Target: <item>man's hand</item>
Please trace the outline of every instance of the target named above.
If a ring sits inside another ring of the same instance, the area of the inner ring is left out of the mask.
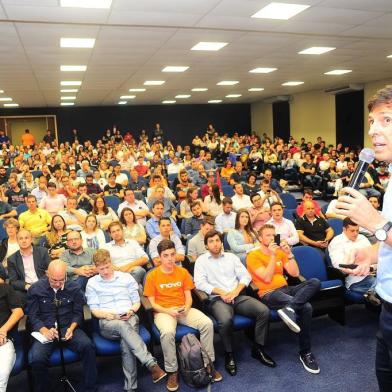
[[[66,341],[72,339],[73,335],[73,330],[70,328],[69,327],[66,331],[66,332],[63,339],[64,340]]]
[[[281,250],[285,253],[290,256],[291,254],[292,256],[291,248],[289,244],[288,245],[287,241],[283,240],[282,242],[281,240],[280,246]]]
[[[181,317],[181,313],[178,313],[178,309],[180,308],[176,307],[173,307],[168,309],[168,314],[175,318],[179,317],[180,315]]]
[[[279,247],[275,242],[271,242],[268,247],[269,251],[270,251],[270,255],[275,255],[277,251],[279,248]]]
[[[127,321],[130,317],[134,315],[136,313],[132,310],[128,311],[125,315],[119,317],[120,320]]]
[[[347,274],[358,276],[366,276],[370,274],[370,269],[371,261],[366,252],[363,248],[361,249],[352,249],[349,254],[349,255],[345,261],[345,264],[357,264],[358,266],[354,269],[350,269],[342,268],[341,271]]]
[[[73,270],[74,273],[80,276],[89,277],[91,276],[90,267],[91,266],[82,266]]]
[[[51,328],[49,329],[45,327],[44,327],[40,329],[40,333],[45,336],[45,338],[51,341],[58,339],[58,332],[56,328]]]
[[[2,329],[0,329],[0,346],[4,345],[7,341],[7,331]]]
[[[326,248],[328,246],[328,242],[324,241],[315,241],[315,245],[314,246],[321,248]]]

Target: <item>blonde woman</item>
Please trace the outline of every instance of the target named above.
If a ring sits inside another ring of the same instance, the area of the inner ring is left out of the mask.
[[[64,251],[67,247],[67,235],[69,231],[66,228],[66,223],[64,219],[61,215],[56,214],[52,218],[50,229],[47,233],[45,238],[45,242],[44,244],[48,251],[52,259],[56,259],[60,257],[60,256]]]
[[[17,234],[20,228],[18,220],[14,218],[10,218],[3,223],[4,230],[5,229],[7,234],[7,238],[3,239],[0,246],[0,260],[5,268],[7,268],[7,261],[8,257],[15,253],[15,252],[19,250],[19,245],[17,241]]]
[[[106,243],[105,236],[104,232],[98,227],[97,216],[91,214],[86,217],[85,222],[85,228],[81,232],[82,242],[82,246],[85,248],[99,249]]]
[[[137,223],[136,216],[131,208],[126,207],[122,209],[120,216],[120,222],[122,223],[124,230],[124,238],[129,239],[136,240],[139,244],[143,246],[146,242],[146,233],[144,228],[141,224]]]

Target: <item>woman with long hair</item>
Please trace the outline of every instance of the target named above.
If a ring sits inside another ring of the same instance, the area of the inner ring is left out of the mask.
[[[64,219],[61,215],[56,214],[52,218],[50,229],[47,233],[44,244],[48,251],[52,259],[56,259],[60,257],[60,256],[64,251],[67,247],[67,235],[69,231],[66,227],[66,223]]]
[[[215,217],[218,215],[223,212],[222,196],[220,190],[219,186],[216,184],[212,185],[208,187],[208,192],[209,194],[205,197],[204,202],[205,209],[207,214],[211,216]]]
[[[238,256],[244,265],[246,261],[247,252],[254,248],[257,241],[257,236],[252,227],[249,212],[245,209],[239,209],[236,216],[235,223],[235,229],[231,229],[228,233],[227,238],[228,243],[232,252]]]
[[[107,206],[106,203],[105,199],[102,197],[98,196],[94,201],[93,209],[92,213],[96,216],[98,224],[99,227],[103,230],[107,230],[109,224],[115,221],[118,221],[118,217],[116,213],[112,210],[112,208]]]
[[[194,201],[199,201],[201,204],[203,212],[204,212],[205,208],[204,209],[204,204],[199,198],[199,189],[196,187],[191,187],[187,190],[185,199],[180,203],[180,217],[184,219],[187,219],[192,217],[193,215],[191,211],[191,206]]]
[[[131,239],[137,241],[140,245],[144,245],[146,241],[146,233],[144,228],[141,224],[137,223],[136,216],[131,208],[126,207],[122,209],[120,216],[120,222],[122,223],[124,230],[124,237],[127,239]]]
[[[20,228],[20,225],[17,219],[13,218],[9,218],[2,224],[8,236],[1,241],[0,250],[0,261],[6,269],[7,267],[7,261],[8,257],[15,253],[15,252],[19,250],[19,245],[17,239],[17,234]]]
[[[104,232],[98,227],[98,223],[96,215],[91,214],[86,216],[84,229],[80,232],[81,234],[83,247],[86,248],[98,249],[102,247],[106,243],[105,236]]]
[[[220,173],[221,178],[225,179],[228,183],[230,180],[230,178],[233,173],[235,173],[235,170],[231,161],[229,160],[227,160],[221,170]]]
[[[243,185],[244,193],[249,196],[254,193],[256,193],[260,191],[260,186],[256,183],[257,177],[256,173],[252,172],[250,172],[247,177],[246,183],[244,184]]]

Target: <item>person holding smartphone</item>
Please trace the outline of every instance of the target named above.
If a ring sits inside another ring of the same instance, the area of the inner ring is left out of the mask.
[[[177,323],[182,324],[199,330],[201,343],[212,362],[215,360],[215,356],[213,344],[213,337],[214,333],[212,320],[200,311],[192,307],[192,300],[191,291],[194,287],[191,275],[185,268],[176,265],[176,248],[172,240],[164,239],[159,243],[157,248],[160,260],[160,265],[156,268],[147,274],[144,288],[144,295],[148,297],[154,310],[154,322],[160,333],[161,344],[164,357],[165,369],[168,374],[168,378],[166,387],[170,391],[175,391],[179,388],[178,367],[176,352],[175,338]],[[222,376],[216,369],[213,375],[215,382],[222,380]],[[204,365],[208,364],[207,358]]]
[[[299,268],[289,245],[286,240],[281,240],[280,236],[276,235],[275,226],[266,223],[258,232],[260,247],[250,252],[247,257],[247,269],[259,290],[258,295],[261,301],[271,309],[277,310],[278,314],[284,323],[294,332],[299,334],[299,357],[302,364],[307,371],[313,374],[318,374],[320,369],[311,349],[310,330],[312,315],[312,307],[309,301],[320,289],[320,281],[316,279],[311,279],[294,286],[289,286],[284,274],[294,277],[299,277]]]

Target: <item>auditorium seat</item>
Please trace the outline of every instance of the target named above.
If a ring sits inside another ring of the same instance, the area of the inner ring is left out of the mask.
[[[343,222],[341,219],[335,218],[329,218],[331,219],[327,219],[328,224],[331,226],[334,231],[334,236],[340,235],[343,231]]]
[[[290,209],[294,209],[294,211],[297,207],[297,202],[295,198],[292,194],[288,193],[280,193],[279,195],[282,201],[285,208]]]

